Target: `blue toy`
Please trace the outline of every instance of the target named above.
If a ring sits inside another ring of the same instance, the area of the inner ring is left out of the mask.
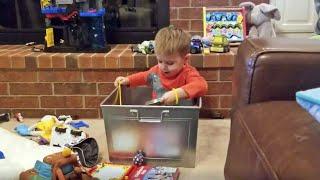
[[[44,50],[47,52],[107,52],[111,49],[106,44],[104,17],[106,12],[102,0],[57,0],[53,1],[49,0],[41,0],[41,12],[45,17],[46,26],[45,33],[45,46]]]
[[[14,130],[20,135],[23,136],[27,136],[31,135],[29,129],[29,127],[25,124],[18,124],[20,125],[16,126]]]
[[[78,129],[82,127],[90,128],[89,127],[88,123],[86,123],[86,122],[79,120],[81,121],[74,121],[70,122],[70,125],[75,128]]]
[[[1,150],[0,152],[0,159],[4,159],[5,157],[3,152]]]
[[[194,54],[201,53],[202,51],[202,47],[203,47],[202,43],[201,38],[200,36],[194,36],[191,38],[190,49],[190,53]]]
[[[51,168],[52,170],[52,166],[49,164],[42,162],[38,160],[37,160],[34,167],[35,171],[39,174],[40,177],[44,178],[51,179],[52,175]]]

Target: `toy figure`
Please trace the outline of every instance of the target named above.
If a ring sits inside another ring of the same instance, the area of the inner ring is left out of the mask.
[[[81,177],[82,170],[77,160],[77,156],[75,154],[71,154],[71,150],[67,148],[64,151],[47,156],[44,158],[44,162],[45,162],[52,165],[52,178],[53,180],[60,179],[58,180],[66,179],[65,176],[65,174],[70,174],[68,173],[74,172],[74,175],[79,178]]]
[[[272,5],[264,3],[257,5],[251,2],[244,2],[239,4],[240,7],[244,7],[247,11],[246,16],[246,22],[250,25],[251,25],[249,32],[249,37],[254,38],[265,38],[276,37],[276,35],[272,24],[271,19],[280,20],[281,17],[278,8]]]
[[[144,54],[153,54],[154,52],[154,41],[152,40],[150,41],[143,41],[142,43],[135,46],[132,46],[131,48],[132,52],[136,52]]]
[[[36,162],[34,168],[23,172],[19,175],[21,180],[30,179],[50,179],[54,180],[77,179],[90,179],[90,178],[86,173],[84,169],[82,169],[81,164],[78,163],[77,156],[76,154],[72,154],[71,150],[69,148],[65,148],[62,152],[56,153],[46,156],[43,160],[43,162],[39,161]]]
[[[46,115],[38,122],[34,125],[28,128],[29,132],[30,130],[30,135],[36,136],[40,136],[44,139],[49,143],[51,138],[52,128],[56,125],[61,123],[55,116],[47,115]]]
[[[141,150],[139,150],[136,154],[133,159],[133,163],[138,166],[140,166],[146,163],[145,160],[145,153]]]
[[[217,36],[213,37],[212,42],[212,46],[210,48],[210,52],[219,52],[223,53],[224,52],[228,52],[230,51],[229,42],[226,36],[220,35],[221,36]]]
[[[8,113],[3,113],[1,114],[0,115],[0,122],[6,122],[10,120],[10,114]]]
[[[202,47],[203,47],[201,39],[203,39],[199,36],[194,36],[191,38],[190,49],[190,53],[194,54],[201,53],[202,51]]]

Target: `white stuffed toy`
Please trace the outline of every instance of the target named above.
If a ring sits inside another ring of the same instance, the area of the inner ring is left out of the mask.
[[[264,3],[257,5],[251,2],[244,2],[239,4],[240,7],[244,7],[247,11],[246,16],[246,23],[250,25],[251,26],[249,32],[249,37],[254,38],[265,38],[276,37],[276,35],[272,24],[271,19],[280,20],[281,17],[278,8],[273,5],[268,4]]]

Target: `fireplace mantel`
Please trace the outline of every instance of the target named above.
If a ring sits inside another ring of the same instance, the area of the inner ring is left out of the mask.
[[[114,45],[111,51],[107,53],[54,53],[32,52],[30,47],[22,45],[0,45],[0,113],[9,112],[13,113],[20,112],[25,117],[39,118],[47,114],[65,114],[76,115],[82,118],[100,118],[102,117],[99,105],[102,101],[115,88],[113,84],[114,79],[118,76],[125,76],[140,71],[145,70],[157,63],[155,55],[145,55],[131,52],[130,45]],[[208,117],[212,118],[229,117],[231,106],[231,79],[236,53],[236,48],[227,53],[197,54],[191,54],[190,64],[197,68],[201,75],[207,80],[209,89],[207,95],[203,97],[203,106],[200,112],[200,117]]]

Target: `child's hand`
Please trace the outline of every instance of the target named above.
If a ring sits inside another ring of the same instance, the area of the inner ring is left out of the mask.
[[[160,100],[162,104],[167,105],[172,105],[176,104],[176,96],[174,91],[172,90],[167,92],[161,97],[161,98]]]
[[[119,84],[124,85],[129,85],[129,79],[126,77],[119,76],[119,78],[118,76],[114,82],[115,87],[118,87]]]
[[[165,93],[161,98],[161,103],[165,105],[176,105],[179,100],[185,98],[189,97],[188,96],[186,92],[181,88],[177,88],[179,89],[172,90]]]

